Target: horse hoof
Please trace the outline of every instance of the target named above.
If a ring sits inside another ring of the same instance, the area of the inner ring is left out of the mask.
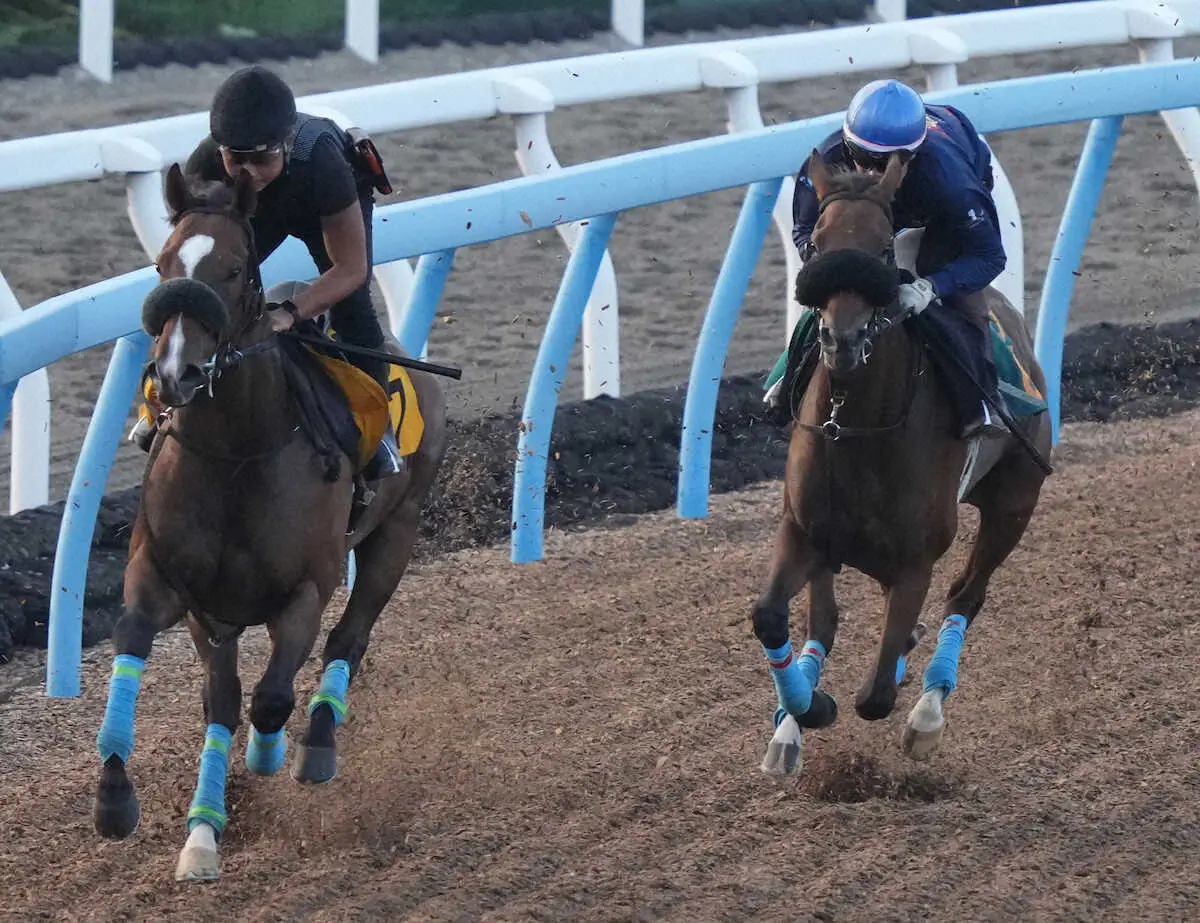
[[[942,728],[940,727],[933,731],[920,731],[907,724],[904,730],[902,744],[905,755],[916,761],[924,761],[933,757],[939,750],[942,737]]]
[[[176,882],[197,881],[211,881],[218,879],[220,868],[215,833],[212,827],[205,823],[199,823],[191,832],[178,860],[175,876]]]
[[[94,826],[100,836],[107,839],[125,839],[135,832],[140,822],[140,806],[132,783],[122,770],[119,776],[106,774],[101,781],[94,803]]]
[[[311,746],[298,742],[295,748],[295,758],[292,775],[295,780],[304,783],[323,783],[331,781],[336,775],[336,747],[327,747]]]
[[[791,776],[798,773],[802,765],[801,754],[802,737],[800,727],[793,716],[787,715],[780,723],[768,747],[760,768],[764,774],[781,777]]]
[[[923,694],[910,713],[903,735],[902,743],[904,754],[915,760],[922,761],[931,758],[939,749],[945,724],[942,703],[944,695],[940,689],[933,689]]]

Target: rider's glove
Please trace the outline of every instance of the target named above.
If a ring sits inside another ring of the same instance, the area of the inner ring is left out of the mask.
[[[927,308],[938,296],[931,282],[924,278],[918,278],[914,282],[900,285],[898,293],[898,301],[901,308],[914,314],[918,314]]]

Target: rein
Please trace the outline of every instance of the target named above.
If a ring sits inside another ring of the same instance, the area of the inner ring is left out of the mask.
[[[910,376],[904,407],[898,419],[887,425],[876,427],[849,427],[838,423],[838,416],[846,401],[846,390],[834,387],[830,397],[830,416],[823,424],[809,424],[796,419],[794,424],[808,431],[819,433],[828,441],[836,442],[843,438],[868,437],[885,435],[903,427],[908,420],[916,392],[916,381],[925,370],[924,349],[919,349],[916,367]],[[858,361],[866,365],[873,352],[873,339],[902,324],[908,316],[907,312],[887,313],[898,304],[875,307],[859,352]],[[890,227],[894,224],[891,205],[867,193],[843,189],[834,192],[822,199],[818,207],[818,215],[823,214],[830,205],[838,201],[869,201],[884,212]],[[884,260],[888,266],[895,268],[894,242],[890,241]],[[818,249],[810,244],[809,259],[819,254]]]
[[[175,223],[193,213],[219,215],[239,222],[245,234],[248,248],[247,279],[235,307],[242,309],[252,305],[248,320],[236,331],[217,346],[211,358],[201,368],[204,380],[195,391],[205,390],[211,399],[214,395],[214,384],[224,373],[238,368],[244,359],[276,350],[279,344],[275,333],[246,347],[241,347],[235,344],[265,317],[264,289],[258,260],[255,234],[249,219],[233,217],[226,208],[211,206],[196,206],[180,213]],[[268,460],[277,455],[292,442],[300,427],[294,427],[288,437],[264,452],[251,455],[238,455],[207,449],[181,435],[177,425],[172,425],[177,407],[171,406],[159,414],[158,439],[173,438],[185,449],[208,459],[238,465],[230,477],[236,476],[245,465]],[[138,390],[144,390],[146,380],[154,372],[156,364],[153,360],[145,365]]]

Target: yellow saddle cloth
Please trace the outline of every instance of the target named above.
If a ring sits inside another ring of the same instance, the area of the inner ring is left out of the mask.
[[[344,393],[359,434],[356,468],[362,469],[375,453],[386,427],[390,425],[395,433],[402,457],[411,456],[419,447],[424,433],[424,424],[415,389],[408,371],[401,366],[390,365],[389,394],[385,396],[377,381],[350,363],[305,346]],[[151,380],[147,376],[143,388],[144,401],[138,412],[139,417],[152,424],[162,408],[153,389]]]
[[[420,445],[424,429],[424,423],[411,377],[405,368],[390,364],[389,393],[386,397],[376,380],[348,362],[310,349],[314,356],[337,383],[347,398],[354,421],[360,433],[358,462],[360,467],[370,460],[377,448],[387,426],[391,426],[396,436],[401,456],[406,457],[414,453]]]

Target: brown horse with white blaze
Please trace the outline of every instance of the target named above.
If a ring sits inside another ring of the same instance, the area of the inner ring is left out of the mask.
[[[238,674],[238,637],[246,627],[266,625],[271,641],[270,660],[250,699],[246,766],[259,775],[280,770],[288,744],[283,728],[295,706],[294,680],[317,640],[323,612],[341,581],[348,550],[355,552],[356,576],[348,604],[324,644],[324,677],[309,706],[309,724],[295,751],[293,774],[299,781],[325,782],[336,773],[335,728],[345,716],[347,687],[362,659],[373,626],[407,567],[418,534],[420,510],[446,452],[446,404],[440,383],[427,371],[410,372],[425,430],[403,473],[379,481],[376,495],[349,537],[346,533],[353,495],[352,463],[344,453],[320,453],[305,429],[282,347],[267,318],[251,224],[256,192],[244,174],[235,185],[215,184],[192,190],[176,164],[165,177],[173,229],[158,259],[160,283],[146,300],[142,322],[155,340],[149,373],[160,401],[169,407],[151,451],[125,573],[124,610],[113,632],[115,659],[107,709],[97,742],[104,765],[94,805],[96,828],[106,838],[124,838],[134,831],[141,813],[126,767],[133,746],[134,704],[155,635],[186,619],[205,670],[203,703],[207,730],[185,846],[178,861],[177,879],[206,879],[218,876],[217,842],[225,826],[224,791],[229,750],[240,721],[243,694]]]
[[[873,667],[856,696],[856,712],[867,721],[886,718],[894,708],[907,657],[925,632],[918,622],[936,564],[955,539],[961,499],[979,508],[979,530],[965,567],[949,589],[938,644],[924,674],[924,691],[907,722],[902,746],[912,758],[928,758],[939,748],[944,720],[941,704],[957,685],[958,660],[965,631],[982,608],[990,578],[1017,545],[1035,509],[1046,473],[1014,436],[969,445],[961,438],[946,383],[932,368],[929,350],[898,306],[891,203],[904,172],[895,155],[883,174],[831,171],[814,150],[807,169],[822,207],[812,237],[815,253],[796,282],[819,317],[820,360],[795,415],[786,469],[783,505],[768,583],[752,610],[753,630],[764,648],[779,700],[775,733],[761,767],[770,774],[791,774],[799,769],[801,729],[831,726],[837,715],[835,699],[818,686],[824,662],[834,645],[839,616],[833,577],[847,564],[877,581],[885,593],[884,625]],[[1046,386],[1021,315],[995,289],[987,289],[988,306],[1013,339],[1016,358],[1044,395]],[[791,650],[788,601],[808,586],[807,641],[801,651]],[[1048,413],[1023,421],[1024,433],[1045,459],[1052,439]],[[970,449],[978,451],[969,481],[960,481]]]

